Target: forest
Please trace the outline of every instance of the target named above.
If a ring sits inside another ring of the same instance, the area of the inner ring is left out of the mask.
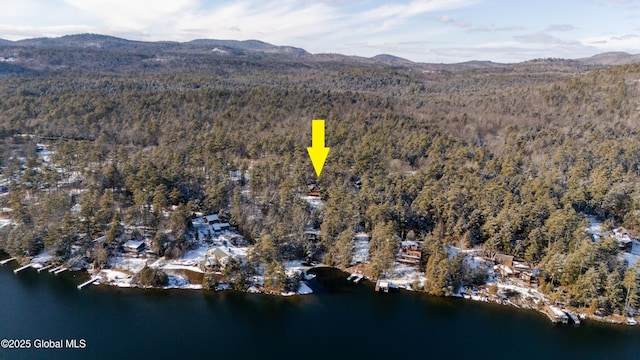
[[[594,241],[585,231],[588,215],[597,218],[607,230],[621,226],[640,235],[640,90],[640,64],[599,66],[545,59],[516,64],[484,67],[444,66],[433,69],[424,64],[378,62],[369,59],[303,54],[244,53],[228,56],[141,46],[131,49],[54,48],[0,44],[0,56],[14,56],[19,60],[0,72],[0,166],[8,187],[0,202],[9,212],[13,225],[0,228],[0,248],[12,255],[34,255],[47,248],[64,258],[73,244],[106,235],[107,242],[120,241],[124,224],[148,228],[158,254],[176,257],[189,247],[190,221],[193,211],[221,214],[255,246],[255,257],[276,269],[285,259],[304,258],[342,267],[349,265],[355,232],[371,233],[371,271],[379,275],[390,269],[399,239],[413,238],[423,243],[423,263],[428,281],[425,291],[443,295],[463,282],[482,281],[460,269],[459,259],[446,257],[443,245],[481,249],[488,258],[500,252],[528,261],[549,274],[541,290],[576,305],[610,309],[637,305],[636,271],[625,264],[613,239]],[[307,154],[312,119],[326,119],[326,144],[332,148],[321,176],[317,178]],[[325,206],[314,210],[299,198],[309,184],[319,184]],[[54,151],[51,161],[44,164],[35,145],[44,142]],[[304,230],[310,226],[321,229],[319,242],[305,241]],[[95,265],[104,265],[107,254],[95,250]],[[234,181],[230,173],[247,174]],[[79,203],[81,212],[70,211]]]

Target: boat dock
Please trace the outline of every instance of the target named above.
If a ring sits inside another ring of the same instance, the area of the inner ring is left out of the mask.
[[[12,257],[1,261],[0,260],[0,265],[4,265],[12,261],[17,259],[14,257]]]
[[[49,265],[44,266],[37,269],[38,272],[40,273],[40,272],[48,269],[52,267],[54,265],[49,264]]]
[[[62,267],[54,271],[54,274],[57,275],[67,270],[67,268],[66,267]]]
[[[48,273],[53,273],[60,269],[64,268],[63,267],[61,264],[60,266],[53,268],[52,268],[48,270],[50,272]]]
[[[398,286],[390,281],[386,280],[377,280],[375,288],[376,293],[377,292],[382,292],[387,293],[399,290]]]
[[[360,273],[352,273],[347,279],[347,281],[352,282],[355,284],[357,284],[361,282],[364,278],[364,275]]]
[[[557,323],[568,324],[569,317],[565,313],[564,311],[557,307],[552,305],[548,305],[544,307],[544,312],[549,318],[553,323]]]
[[[574,325],[579,326],[581,322],[579,317],[571,312],[567,310],[564,310],[564,311],[569,318],[574,324]]]
[[[32,266],[32,264],[29,264],[25,265],[21,267],[14,270],[13,269],[14,274],[16,274],[23,270]]]
[[[93,283],[99,279],[98,277],[92,277],[91,279],[77,286],[78,290],[82,289],[84,287]]]

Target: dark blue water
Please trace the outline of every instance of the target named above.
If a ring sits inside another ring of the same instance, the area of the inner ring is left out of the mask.
[[[57,276],[28,269],[15,276],[8,265],[0,268],[0,338],[17,339],[85,339],[86,349],[58,349],[0,350],[0,359],[182,359],[186,358],[231,359],[307,358],[312,359],[394,359],[399,358],[452,359],[461,358],[500,359],[640,359],[640,328],[585,322],[580,328],[555,326],[539,313],[458,299],[437,298],[418,293],[375,294],[371,286],[353,286],[345,283],[344,274],[333,271],[324,272],[310,284],[318,293],[310,296],[288,298],[231,292],[211,292],[184,290],[143,290],[90,286],[80,291],[75,288],[87,275],[68,273]]]

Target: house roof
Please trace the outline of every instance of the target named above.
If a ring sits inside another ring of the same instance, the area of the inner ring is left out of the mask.
[[[218,260],[230,257],[230,255],[226,252],[218,247],[216,247],[214,248],[209,250],[208,252],[210,257],[214,257],[218,259]]]
[[[205,216],[206,221],[209,222],[219,222],[220,220],[218,215],[214,214],[210,215]]]
[[[138,249],[144,246],[144,241],[142,240],[129,240],[123,245],[125,248],[134,249]]]

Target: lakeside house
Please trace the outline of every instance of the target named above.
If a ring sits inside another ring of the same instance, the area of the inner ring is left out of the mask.
[[[415,265],[419,265],[421,260],[422,254],[419,242],[413,241],[402,241],[400,249],[396,257],[396,261],[403,263]]]
[[[218,247],[213,247],[207,251],[207,254],[204,261],[201,266],[201,269],[204,271],[216,269],[219,266],[223,268],[228,262],[231,257],[231,255],[224,250]]]
[[[216,214],[211,214],[213,215],[208,215],[204,217],[204,223],[209,224],[211,224],[220,223],[220,219],[218,215]]]
[[[136,257],[140,255],[146,250],[146,246],[144,240],[128,240],[123,246],[124,252],[130,254],[135,255]]]
[[[320,188],[318,184],[311,184],[307,186],[308,191],[307,192],[308,196],[320,197]]]

